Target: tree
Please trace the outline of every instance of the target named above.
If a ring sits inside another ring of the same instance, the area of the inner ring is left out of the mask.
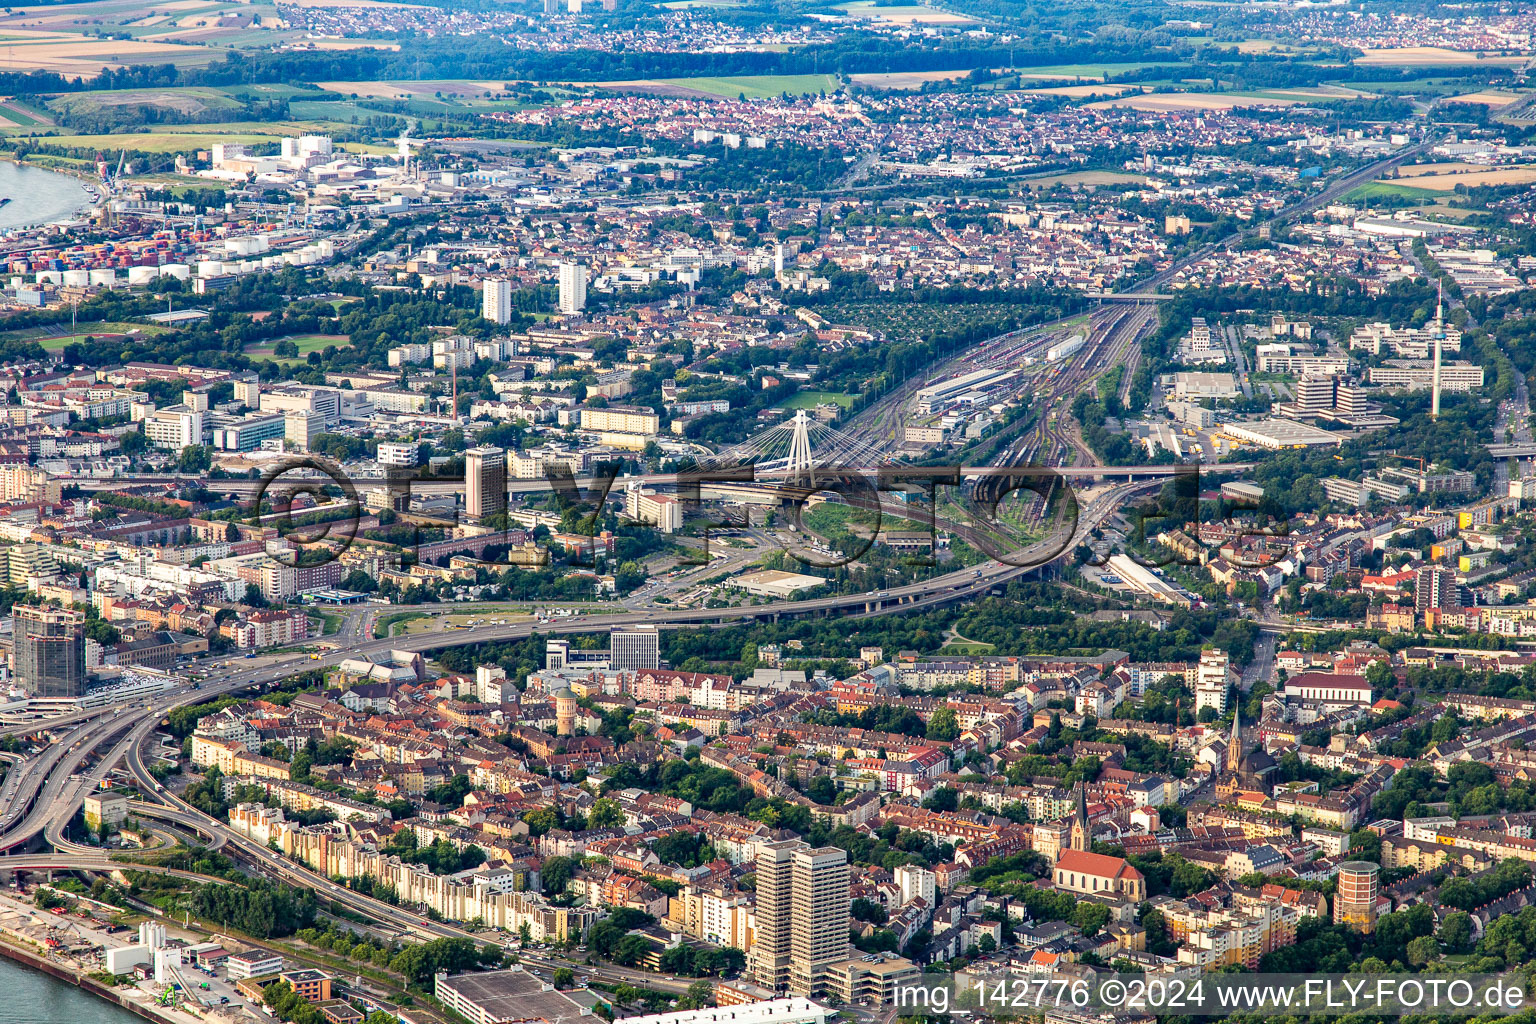
[[[1078,903],[1073,913],[1072,923],[1076,925],[1086,936],[1092,937],[1107,924],[1109,919],[1109,912],[1107,908],[1101,905],[1092,903]]]
[[[546,895],[558,895],[563,892],[575,870],[575,862],[569,857],[555,856],[545,859],[540,868],[540,878],[543,891]]]
[[[565,990],[573,988],[575,983],[575,979],[574,972],[568,968],[561,967],[555,970],[552,977],[554,987],[559,990]]]
[[[951,742],[959,736],[960,730],[957,717],[953,709],[946,707],[942,707],[935,711],[927,723],[926,738],[942,742]]]
[[[616,800],[608,798],[599,798],[593,805],[588,814],[587,824],[589,828],[618,828],[624,826],[628,817]]]
[[[1432,936],[1422,936],[1410,940],[1406,946],[1406,950],[1409,962],[1416,967],[1422,967],[1439,958],[1439,944]]]
[[[1392,688],[1395,684],[1395,676],[1389,663],[1384,660],[1378,660],[1371,663],[1367,668],[1365,675],[1367,681],[1373,689],[1378,692]]]
[[[177,471],[183,473],[199,473],[206,472],[212,465],[211,448],[198,444],[185,446],[181,451],[176,462]]]
[[[683,1010],[701,1009],[714,1005],[714,990],[712,984],[707,981],[697,981],[690,985],[685,995],[678,1000],[677,1005],[678,1009]]]
[[[1471,948],[1472,940],[1471,918],[1469,914],[1463,911],[1457,911],[1445,916],[1438,933],[1439,942],[1452,954],[1465,952]]]

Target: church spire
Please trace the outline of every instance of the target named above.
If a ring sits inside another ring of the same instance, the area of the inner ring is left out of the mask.
[[[1234,772],[1238,771],[1242,757],[1241,723],[1240,725],[1241,711],[1240,705],[1234,707],[1234,714],[1227,752],[1227,767],[1229,771]]]
[[[1076,808],[1069,838],[1070,846],[1073,850],[1089,851],[1092,845],[1092,834],[1087,811],[1086,784],[1080,781],[1076,786]]]

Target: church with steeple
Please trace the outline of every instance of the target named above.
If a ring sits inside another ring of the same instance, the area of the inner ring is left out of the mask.
[[[1238,791],[1254,791],[1268,795],[1273,785],[1273,776],[1278,772],[1278,762],[1258,745],[1244,754],[1241,733],[1241,704],[1234,708],[1231,733],[1228,740],[1223,771],[1218,774],[1215,786],[1216,795],[1220,798],[1228,798]]]
[[[1069,850],[1090,851],[1092,847],[1092,832],[1087,809],[1086,786],[1080,782],[1075,786],[1076,804],[1073,822],[1071,826],[1069,840]]]
[[[1052,881],[1057,888],[1086,894],[1119,896],[1133,903],[1146,899],[1145,877],[1125,859],[1092,852],[1092,829],[1088,814],[1086,785],[1079,782],[1075,788],[1075,810],[1070,828],[1069,847],[1060,851],[1052,870]]]

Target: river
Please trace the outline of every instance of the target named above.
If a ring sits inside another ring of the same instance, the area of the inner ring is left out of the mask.
[[[0,1000],[0,1024],[80,1024],[85,1021],[97,1024],[144,1024],[144,1020],[131,1012],[39,971],[31,969],[6,958],[0,958],[0,992],[10,993]]]
[[[0,230],[70,218],[77,209],[90,201],[80,179],[44,169],[0,161],[0,198],[10,198],[10,202],[0,207]]]

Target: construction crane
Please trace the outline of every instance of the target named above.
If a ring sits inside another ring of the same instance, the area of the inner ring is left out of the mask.
[[[1424,475],[1426,468],[1425,460],[1421,457],[1401,454],[1395,451],[1383,453],[1382,458],[1394,458],[1417,463],[1419,468],[1420,477]]]

